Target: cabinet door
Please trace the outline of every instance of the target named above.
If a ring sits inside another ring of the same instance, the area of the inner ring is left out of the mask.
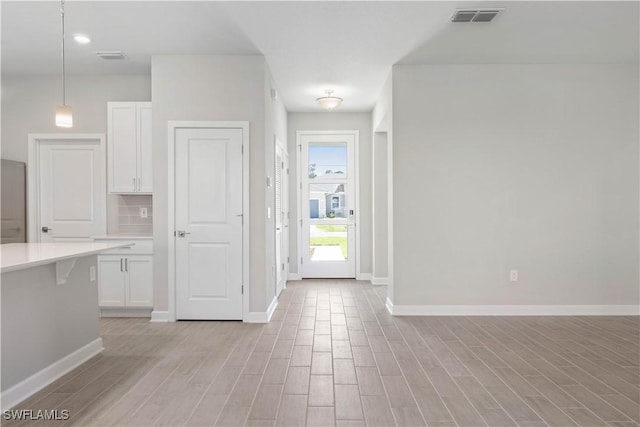
[[[108,172],[109,193],[133,193],[137,191],[137,141],[138,137],[136,103],[130,102],[108,102],[108,136],[107,140],[108,162]]]
[[[152,256],[141,256],[128,256],[126,259],[127,280],[125,300],[126,307],[153,307],[153,265]]]
[[[138,191],[142,193],[152,193],[152,107],[150,102],[141,102],[137,104],[138,151],[138,174],[139,184]]]
[[[125,304],[125,273],[122,271],[124,263],[123,258],[119,256],[98,256],[98,269],[99,291],[99,305],[102,307],[123,307]]]

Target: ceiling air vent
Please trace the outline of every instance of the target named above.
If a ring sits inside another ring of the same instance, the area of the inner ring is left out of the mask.
[[[476,9],[474,10],[456,10],[453,15],[451,19],[452,22],[489,22],[493,20],[503,9],[482,9],[480,10]]]
[[[124,59],[124,54],[120,51],[99,51],[94,53],[100,57],[101,58],[107,60],[119,60]]]

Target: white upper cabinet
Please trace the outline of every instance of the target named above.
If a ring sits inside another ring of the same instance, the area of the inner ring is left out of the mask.
[[[122,194],[141,193],[152,194],[152,165],[151,161],[152,153],[152,107],[150,102],[108,102],[108,138],[107,142],[108,160],[108,187],[109,193]]]

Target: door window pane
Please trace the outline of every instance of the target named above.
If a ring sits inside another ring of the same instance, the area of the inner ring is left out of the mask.
[[[346,179],[347,175],[347,149],[346,145],[326,145],[318,146],[310,145],[308,149],[308,169],[309,179],[343,178]]]
[[[347,225],[319,224],[310,226],[310,246],[309,248],[311,261],[346,261],[348,257],[348,248]]]
[[[346,193],[346,184],[338,183],[332,184],[309,184],[309,214],[311,219],[344,219],[348,217],[348,211]]]

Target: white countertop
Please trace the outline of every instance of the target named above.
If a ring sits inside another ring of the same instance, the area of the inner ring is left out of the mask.
[[[94,239],[107,240],[152,240],[154,236],[150,235],[146,235],[126,234],[109,234],[107,235],[90,236]]]
[[[83,242],[75,242],[73,243],[13,243],[0,245],[0,270],[2,273],[25,269],[62,260],[96,254],[103,251],[126,246],[130,246],[130,243],[124,242],[103,243]]]

